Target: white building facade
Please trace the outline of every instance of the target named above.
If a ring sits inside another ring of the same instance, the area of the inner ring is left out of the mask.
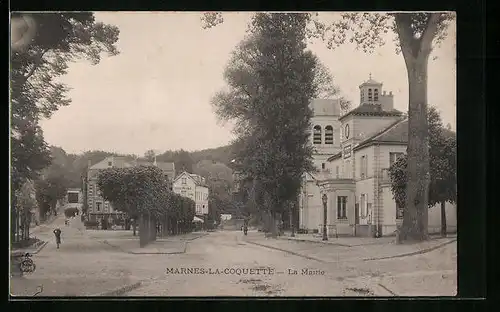
[[[209,192],[208,187],[204,178],[198,175],[189,173],[187,172],[183,172],[174,179],[173,184],[173,191],[178,194],[182,196],[187,197],[191,199],[195,202],[195,212],[197,216],[208,215],[208,200]]]
[[[338,126],[333,131],[339,135],[338,145],[333,142],[330,156],[322,154],[325,136],[320,137],[317,125],[323,126],[319,121],[316,110],[314,114],[312,139],[319,152],[313,156],[319,172],[307,174],[301,194],[299,219],[301,229],[322,231],[324,211],[321,197],[326,193],[327,199],[327,227],[329,235],[381,236],[394,234],[398,223],[402,222],[402,207],[397,207],[393,198],[388,170],[391,164],[406,152],[408,136],[408,123],[403,113],[394,109],[392,91],[388,94],[382,91],[382,84],[371,79],[360,85],[360,105],[341,117],[332,114],[328,117],[337,121],[327,121]],[[440,232],[440,205],[428,209],[429,233]],[[446,208],[448,231],[456,231],[456,206],[447,203]]]

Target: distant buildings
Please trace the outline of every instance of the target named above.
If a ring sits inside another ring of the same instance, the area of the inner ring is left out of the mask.
[[[186,172],[182,172],[181,174],[177,176],[173,182],[173,191],[178,194],[182,196],[187,197],[195,201],[196,205],[196,215],[201,216],[208,214],[208,200],[209,192],[208,187],[204,178],[198,175]]]
[[[97,185],[98,172],[101,170],[114,167],[117,168],[124,168],[142,165],[149,165],[156,166],[164,172],[169,182],[172,183],[175,176],[175,167],[174,163],[158,162],[150,162],[146,160],[138,159],[134,159],[122,156],[110,156],[92,166],[89,161],[89,167],[87,173],[86,180],[84,184],[84,191],[87,197],[88,215],[88,219],[94,221],[100,220],[104,218],[109,218],[120,219],[125,217],[125,213],[120,211],[118,207],[113,207],[109,202],[104,200]]]
[[[81,207],[83,203],[83,193],[81,189],[77,188],[70,188],[67,190],[67,194],[65,199],[65,203],[67,208],[77,208],[81,210]]]

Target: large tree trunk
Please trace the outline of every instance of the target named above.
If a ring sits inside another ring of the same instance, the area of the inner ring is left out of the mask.
[[[417,39],[412,26],[411,14],[399,13],[395,16],[395,23],[401,49],[406,64],[409,87],[409,124],[407,153],[408,157],[408,175],[406,205],[400,235],[401,241],[412,240],[424,240],[428,238],[428,190],[430,177],[429,172],[429,165],[427,104],[427,75],[428,59],[432,49],[432,42],[438,30],[438,25],[442,13],[429,13],[425,29]]]
[[[429,174],[428,126],[427,121],[427,64],[428,56],[421,55],[417,58],[408,62],[409,95],[410,99],[409,104],[409,120],[408,143],[407,151],[408,157],[408,175],[406,208],[404,212],[403,223],[401,237],[403,241],[410,240],[416,240],[418,241],[427,239],[428,229],[428,196]]]
[[[441,235],[442,237],[446,237],[447,235],[447,230],[446,211],[446,202],[442,201],[444,202],[441,202]]]

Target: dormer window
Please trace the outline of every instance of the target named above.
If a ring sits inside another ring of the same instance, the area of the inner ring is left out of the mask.
[[[111,167],[112,166],[112,162],[110,161],[108,161],[108,166]]]
[[[374,89],[374,100],[375,102],[379,101],[379,96],[378,89]]]
[[[368,101],[371,102],[373,101],[372,93],[372,89],[370,87],[368,90]]]
[[[321,126],[317,125],[316,125],[313,130],[313,144],[321,144],[322,140],[322,133]]]

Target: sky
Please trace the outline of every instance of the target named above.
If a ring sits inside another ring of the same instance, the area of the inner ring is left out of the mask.
[[[143,155],[145,151],[152,149],[158,152],[181,149],[191,151],[227,145],[233,138],[231,124],[218,121],[210,104],[211,97],[225,86],[223,71],[235,46],[243,39],[251,13],[225,13],[225,23],[211,29],[203,29],[200,20],[201,12],[99,12],[95,14],[97,21],[115,25],[121,30],[118,45],[120,55],[112,57],[104,56],[97,66],[85,61],[70,64],[68,72],[61,80],[71,88],[69,95],[73,102],[68,106],[60,108],[50,119],[41,121],[45,139],[49,144],[61,147],[68,153],[79,153],[92,150],[102,150],[120,153]],[[359,85],[368,78],[371,72],[372,78],[383,83],[383,90],[393,92],[395,108],[406,113],[408,105],[408,81],[403,56],[395,54],[395,48],[390,33],[386,45],[379,48],[371,55],[356,50],[350,43],[330,51],[322,41],[313,42],[308,46],[330,70],[343,96],[352,101],[354,107],[359,105]],[[456,104],[456,27],[451,25],[447,39],[430,56],[428,71],[428,102],[439,109],[445,126],[448,122],[455,130]],[[331,18],[336,13],[323,13],[324,18]]]

